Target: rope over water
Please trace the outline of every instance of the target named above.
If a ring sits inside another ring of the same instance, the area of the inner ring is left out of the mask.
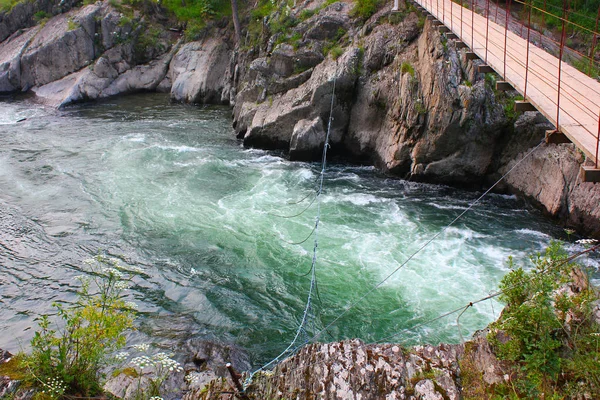
[[[315,198],[317,202],[317,209],[313,231],[309,235],[304,241],[290,244],[302,244],[314,234],[314,241],[311,267],[309,271],[311,278],[306,304],[301,322],[291,343],[279,355],[269,362],[253,372],[250,375],[244,382],[244,390],[247,388],[256,373],[266,370],[286,357],[294,353],[300,347],[296,345],[302,332],[306,333],[306,327],[311,309],[312,301],[314,295],[317,290],[316,269],[318,241],[318,230],[320,221],[321,207],[321,197],[323,189],[324,178],[327,162],[327,152],[330,146],[329,143],[334,104],[337,75],[337,71],[333,78],[333,85],[331,97],[330,112],[325,140],[323,148],[318,190]],[[302,213],[308,209],[307,207]],[[314,202],[314,199],[309,206]]]

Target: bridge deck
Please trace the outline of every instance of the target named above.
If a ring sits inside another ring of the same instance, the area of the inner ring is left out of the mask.
[[[560,101],[558,101],[558,73],[559,59],[530,43],[527,79],[526,100],[532,104],[595,163],[596,158],[600,125],[600,83],[562,61],[561,70]],[[506,37],[506,57],[505,53],[505,27],[488,20],[483,16],[448,0],[414,0],[450,29],[475,53],[501,76],[506,72],[505,79],[519,92],[524,95],[525,87],[527,48],[527,41],[523,39],[509,30]],[[559,121],[557,121],[557,103],[560,103]]]

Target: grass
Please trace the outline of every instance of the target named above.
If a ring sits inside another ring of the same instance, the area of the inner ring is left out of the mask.
[[[68,31],[71,31],[77,29],[79,26],[80,25],[71,18],[69,18],[67,22],[68,23],[67,28],[68,26]]]
[[[415,75],[415,71],[413,66],[408,62],[403,62],[401,65],[401,74],[404,75],[405,73],[409,73],[414,79]]]
[[[354,17],[360,18],[365,20],[372,16],[379,9],[382,4],[382,0],[356,0],[353,8],[350,14]]]
[[[330,53],[333,59],[336,60],[344,53],[344,49],[341,47],[336,45],[332,49],[331,47]]]
[[[22,1],[20,0],[0,0],[0,11],[10,11],[14,6],[20,2]]]

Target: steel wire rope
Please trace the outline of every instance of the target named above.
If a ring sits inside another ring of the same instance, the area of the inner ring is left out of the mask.
[[[458,312],[465,311],[472,306],[499,296],[523,283],[525,281],[519,281],[504,289],[495,292],[452,310],[442,314],[436,317],[413,326],[412,327],[403,329],[391,335],[385,337],[373,343],[381,343],[386,342],[395,337],[405,332],[412,331],[423,326],[425,326]],[[600,249],[600,244],[599,244],[568,257],[557,264],[553,264],[547,268],[542,269],[539,273],[544,273],[549,271],[554,268],[558,268],[587,253]]]
[[[310,272],[311,278],[306,304],[300,324],[291,343],[276,357],[256,370],[251,373],[242,386],[246,389],[255,374],[266,369],[278,361],[291,350],[296,349],[295,345],[302,332],[306,333],[305,328],[311,308],[312,298],[317,289],[316,270],[318,239],[318,229],[320,220],[321,206],[321,195],[323,191],[324,176],[326,168],[327,154],[329,143],[335,95],[335,91],[337,78],[337,67],[333,79],[333,85],[331,97],[330,112],[323,150],[321,168],[319,180],[319,185],[317,193],[317,213],[315,219],[315,226],[311,234],[315,234]]]
[[[378,289],[397,272],[405,266],[417,255],[438,237],[445,232],[455,223],[459,220],[477,204],[488,194],[507,176],[518,166],[539,148],[546,141],[542,140],[538,145],[533,148],[522,158],[518,161],[488,189],[448,224],[437,233],[429,239],[420,247],[414,252],[400,265],[396,268],[381,281],[348,306],[341,312],[326,326],[307,341],[301,344],[296,350],[307,343],[316,339],[325,331],[329,329],[347,313],[372,293]],[[460,310],[465,307],[461,307]]]
[[[539,66],[540,68],[549,73],[552,73],[555,69],[549,70],[545,67],[549,64],[553,64],[559,60],[547,51],[536,45],[532,43],[535,47],[543,52],[534,55],[538,58],[544,61],[544,63],[540,64],[534,62],[534,64]],[[517,38],[507,35],[508,39],[515,44],[520,45]],[[489,42],[502,51],[504,47],[495,42]],[[565,70],[565,75],[573,79],[577,79],[577,77]],[[503,35],[500,29],[495,28],[497,27],[492,26],[492,30]],[[548,80],[547,76],[536,74],[540,79],[544,80]],[[522,66],[523,64],[519,59],[511,57],[514,61],[518,63]],[[557,59],[553,60],[547,60],[549,59],[543,56],[549,55]],[[513,36],[517,36],[521,40],[527,40],[517,35],[513,32],[511,32]],[[600,94],[600,92],[595,90],[594,88],[587,88],[592,90],[595,94]],[[578,92],[577,88],[572,87],[569,85],[570,88],[575,90],[579,95],[583,93]],[[563,61],[561,62],[569,65],[567,62]],[[583,54],[582,57],[589,58]],[[531,72],[535,73],[538,72],[534,70]],[[507,53],[511,53],[508,50]]]
[[[591,59],[589,56],[579,52],[577,50],[567,47],[572,53],[574,53],[582,58],[587,60],[591,60],[594,65],[596,64],[600,64],[600,63],[596,61]],[[544,38],[556,45],[560,44],[550,37],[545,35],[542,35]],[[519,38],[523,40],[527,40],[517,33],[511,30],[510,30],[512,34]],[[485,19],[485,16],[482,15],[473,11],[469,10],[469,12],[471,12]],[[510,41],[516,44],[520,44],[515,41],[516,38],[510,37]],[[539,48],[545,52],[550,54],[548,51],[532,43],[535,46]],[[497,32],[500,32],[493,26],[491,26],[491,29]],[[486,46],[482,43],[478,43],[483,47],[480,48],[484,49],[485,47]],[[466,23],[467,27],[472,27],[470,24]],[[494,45],[498,46],[499,47],[496,43],[490,43]],[[575,78],[570,74],[567,75],[571,77]],[[474,37],[471,37],[472,41],[473,42]],[[461,40],[466,38],[461,37]],[[484,35],[480,35],[480,36],[485,37]],[[473,47],[475,47],[473,43],[472,42]],[[501,32],[503,36],[505,35]],[[539,57],[543,59],[545,58],[541,57]],[[543,46],[543,43],[540,44]],[[515,61],[517,61],[516,58]],[[455,33],[457,32],[452,32]]]
[[[268,213],[266,214],[272,216],[276,217],[288,219],[297,217],[301,215],[305,212],[313,205],[317,198],[317,195],[315,195],[309,204],[300,212],[296,214],[287,216],[285,215],[276,214],[272,213]]]
[[[577,96],[565,91],[564,96],[572,99],[570,102],[574,105],[578,104],[582,107],[585,114],[591,119],[595,120],[595,112],[589,108],[587,104],[582,103]],[[545,75],[543,75],[532,69],[532,74],[550,87],[556,86],[554,82],[549,82],[549,78]],[[547,63],[540,64],[535,62],[536,58],[532,58],[531,64],[540,66],[545,71],[549,73],[553,72],[545,68]],[[507,51],[507,53],[511,59],[521,66],[523,66],[521,60],[510,55],[511,51]],[[579,95],[583,95],[578,89],[565,82],[565,85]],[[555,104],[555,100],[539,90],[535,91]],[[588,129],[586,125],[581,124],[585,131],[594,138],[597,136],[593,132]],[[568,110],[561,108],[564,114],[568,115],[573,119],[577,119]],[[502,50],[502,47],[498,44],[492,41],[490,44]],[[518,74],[518,71],[510,66],[507,68]],[[577,78],[567,72],[566,75],[570,78],[575,79]],[[516,38],[510,37],[510,42],[516,42]],[[494,31],[499,32],[495,27],[491,27]],[[543,60],[545,59],[540,56],[539,58]],[[592,89],[596,94],[596,91]]]
[[[577,96],[566,91],[563,95],[572,98],[571,103],[580,105],[588,116],[595,120],[596,113],[588,107],[588,103],[582,103]],[[556,86],[556,83],[550,81],[549,77],[533,68],[528,68],[532,75],[539,79],[550,87]],[[532,56],[530,64],[539,66],[540,69],[548,73],[552,73],[553,71],[546,68],[548,64],[548,60],[536,53],[537,58],[545,62],[541,63],[536,62],[536,58]],[[512,31],[510,33],[516,37],[511,37],[511,35],[506,35],[513,44],[521,45],[517,40],[527,40]],[[579,92],[578,87],[573,87],[567,82],[565,82],[565,86],[576,92],[577,95],[583,96],[584,94]],[[509,58],[516,62],[519,66],[526,67],[520,59],[510,55]],[[488,44],[504,51],[504,48],[494,41],[489,41]],[[556,104],[554,99],[542,92],[538,91],[540,94]],[[575,80],[578,78],[568,72],[564,72],[566,76]],[[492,30],[505,36],[502,31],[493,26],[492,25]],[[510,66],[507,68],[518,74],[520,72]],[[544,52],[544,54],[549,52],[532,43],[536,47]],[[478,41],[482,49],[488,47]],[[595,135],[584,126],[587,132],[592,134],[595,138]],[[561,109],[568,115],[573,116],[566,110]],[[585,55],[578,53],[584,58],[590,58]],[[474,34],[471,38],[472,42],[474,42]],[[592,89],[596,94],[600,94],[600,93]],[[472,26],[466,23],[467,27],[472,27]],[[507,55],[511,53],[510,51],[506,51]],[[482,33],[480,36],[485,37]],[[460,37],[462,41],[464,38]],[[548,39],[552,40],[549,36]],[[452,17],[454,19],[454,13]],[[574,49],[573,51],[577,53]]]

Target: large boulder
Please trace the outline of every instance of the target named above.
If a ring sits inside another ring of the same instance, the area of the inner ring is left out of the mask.
[[[20,30],[34,26],[38,22],[35,14],[43,13],[46,15],[51,16],[69,11],[71,8],[81,3],[81,0],[30,0],[28,1],[21,1],[17,3],[8,11],[0,11],[0,42],[5,40],[14,33]]]
[[[171,98],[177,101],[193,103],[230,104],[231,78],[233,73],[232,52],[227,43],[217,38],[210,38],[202,41],[187,43],[175,55],[169,70],[169,78],[172,83]]]
[[[7,93],[16,91],[21,89],[21,57],[37,33],[40,28],[34,27],[21,34],[15,34],[8,38],[4,43],[0,44],[0,93]]]
[[[92,63],[96,56],[96,47],[94,42],[95,26],[95,20],[100,14],[103,7],[99,4],[93,4],[74,12],[59,15],[49,20],[34,37],[21,57],[21,87],[25,90],[35,86],[40,86],[60,79]]]

